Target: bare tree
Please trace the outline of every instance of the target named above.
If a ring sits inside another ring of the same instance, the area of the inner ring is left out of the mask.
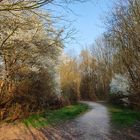
[[[91,100],[96,100],[99,98],[96,95],[96,84],[97,80],[96,75],[97,77],[96,73],[96,69],[97,65],[95,64],[97,64],[95,58],[93,57],[92,56],[89,50],[85,49],[87,50],[82,50],[80,56],[80,66],[79,70],[81,73],[81,80],[80,89],[81,97],[82,99]]]
[[[133,96],[131,97],[132,99],[133,105],[140,106],[139,104],[140,100],[140,93],[139,95],[140,87],[140,54],[139,56],[140,50],[140,37],[139,39],[140,33],[140,23],[139,19],[140,15],[140,1],[138,0],[129,0],[125,1],[119,1],[119,2],[116,6],[116,7],[112,13],[112,17],[108,19],[108,34],[107,32],[108,40],[112,43],[112,47],[116,49],[116,53],[114,58],[117,60],[118,59],[119,64],[123,65],[120,67],[124,69],[120,71],[124,71],[128,73],[131,86],[131,92]]]
[[[60,72],[60,78],[61,84],[62,94],[65,100],[69,103],[74,103],[79,100],[80,95],[79,91],[80,83],[80,74],[79,72],[77,60],[75,58],[71,58],[67,56],[63,56],[63,60],[62,63],[59,68]]]
[[[97,94],[101,100],[101,98],[103,99],[107,98],[109,93],[109,87],[110,81],[112,78],[114,72],[112,71],[114,71],[113,64],[113,54],[114,54],[113,50],[109,45],[106,40],[105,37],[100,37],[100,39],[99,37],[91,47],[92,57],[96,59],[97,66],[96,71],[97,84],[96,89]]]
[[[1,0],[0,3],[0,11],[16,11],[31,10],[36,9],[41,7],[45,5],[51,4],[55,4],[55,3],[60,6],[61,6],[65,3],[68,4],[74,2],[85,2],[88,0],[58,0],[60,1],[52,0]],[[57,4],[58,3],[60,4]]]

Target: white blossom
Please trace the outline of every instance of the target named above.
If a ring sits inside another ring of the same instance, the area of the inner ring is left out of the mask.
[[[118,74],[116,74],[112,80],[110,84],[110,93],[113,94],[119,94],[128,95],[129,94],[129,90],[130,86],[129,85],[129,81],[126,75]]]

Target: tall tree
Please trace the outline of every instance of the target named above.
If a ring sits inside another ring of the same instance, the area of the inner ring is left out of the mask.
[[[131,85],[131,91],[129,91],[133,94],[132,101],[131,101],[133,105],[140,106],[140,80],[140,54],[139,56],[140,50],[140,19],[139,21],[140,15],[140,1],[138,0],[129,0],[125,1],[119,1],[119,2],[116,6],[116,7],[112,13],[112,17],[108,19],[108,31],[107,35],[108,39],[112,44],[112,47],[116,49],[116,53],[115,58],[118,59],[119,64],[121,64],[124,72],[126,72],[129,76],[129,81]]]
[[[59,53],[63,45],[61,40],[61,36],[62,30],[56,30],[53,26],[51,19],[47,13],[47,20],[42,19],[38,15],[34,14],[30,14],[27,12],[18,11],[10,14],[11,13],[1,12],[0,15],[0,32],[1,30],[0,37],[0,52],[1,64],[3,68],[2,73],[1,81],[0,102],[0,106],[1,110],[9,107],[15,110],[9,109],[9,113],[12,111],[18,113],[14,111],[20,106],[24,106],[23,109],[28,108],[27,112],[37,109],[43,109],[44,106],[46,106],[49,96],[54,94],[55,84],[54,79],[55,71],[56,73],[55,66],[56,68]],[[35,104],[29,109],[30,104]],[[46,81],[46,86],[44,82],[48,78],[49,81]],[[44,72],[44,77],[41,76]],[[18,111],[22,114],[21,110]],[[44,88],[48,86],[48,89]],[[50,94],[47,94],[49,90]]]

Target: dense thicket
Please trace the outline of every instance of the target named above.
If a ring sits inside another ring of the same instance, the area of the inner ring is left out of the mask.
[[[116,72],[122,73],[128,76],[128,78],[130,86],[129,92],[130,92],[129,100],[131,105],[140,108],[140,37],[140,1],[138,0],[128,0],[126,1],[120,1],[116,6],[114,10],[110,19],[108,19],[108,31],[106,34],[107,39],[110,43],[112,48],[114,48],[115,52],[114,56],[115,64],[119,68]]]
[[[60,66],[59,65],[60,75],[60,79],[61,85],[62,95],[64,99],[67,104],[74,103],[76,103],[80,98],[79,85],[80,87],[80,78],[81,80],[80,76],[77,60],[73,58],[71,58],[67,56],[63,55],[62,58],[63,60]]]
[[[57,72],[56,65],[57,67],[58,57],[60,52],[63,45],[61,41],[61,36],[62,30],[56,30],[53,25],[51,18],[48,13],[43,13],[36,10],[34,13],[27,11],[16,11],[12,12],[6,11],[2,11],[0,14],[0,55],[1,65],[0,98],[0,114],[1,114],[0,118],[3,119],[10,117],[13,119],[19,118],[30,114],[31,113],[41,111],[48,106],[55,104],[58,97],[57,89],[58,85],[57,81],[55,79]]]
[[[57,17],[53,18],[49,12],[40,8],[46,5],[45,9],[47,9],[48,4],[52,4],[61,6],[66,5],[72,2],[80,2],[76,0],[35,0],[0,0],[0,120],[6,119],[10,119],[14,120],[19,118],[23,118],[31,114],[43,111],[48,107],[53,108],[58,107],[65,103],[72,103],[77,101],[79,97],[78,89],[78,85],[79,77],[76,73],[76,63],[72,60],[69,62],[72,68],[68,68],[67,64],[63,64],[58,68],[58,63],[60,64],[59,56],[62,52],[63,45],[63,41],[68,38],[69,34],[68,32],[65,38],[62,34],[65,30],[60,29],[60,26],[56,29],[54,25],[56,22]],[[64,72],[61,67],[66,68],[71,73],[72,77],[77,77],[76,81],[73,81],[71,77],[67,74],[63,76]],[[70,78],[70,82],[64,82],[66,78]],[[85,1],[80,0],[81,3]],[[61,87],[62,89],[62,95],[61,92]]]

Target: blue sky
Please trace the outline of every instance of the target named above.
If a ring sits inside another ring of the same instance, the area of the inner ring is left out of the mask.
[[[71,43],[65,44],[66,45],[65,50],[66,53],[75,53],[76,55],[79,54],[82,48],[89,46],[93,43],[96,38],[100,37],[103,32],[105,31],[104,24],[104,19],[108,12],[111,11],[113,3],[113,0],[94,0],[84,3],[77,3],[69,5],[69,8],[72,10],[65,10],[68,8],[63,8],[65,9],[56,6],[54,9],[53,5],[51,8],[53,7],[55,12],[56,13],[61,15],[61,14],[65,16],[64,18],[68,20],[73,21],[71,26],[75,28],[77,32],[74,36],[76,41],[73,40]],[[71,12],[72,11],[74,12]]]

